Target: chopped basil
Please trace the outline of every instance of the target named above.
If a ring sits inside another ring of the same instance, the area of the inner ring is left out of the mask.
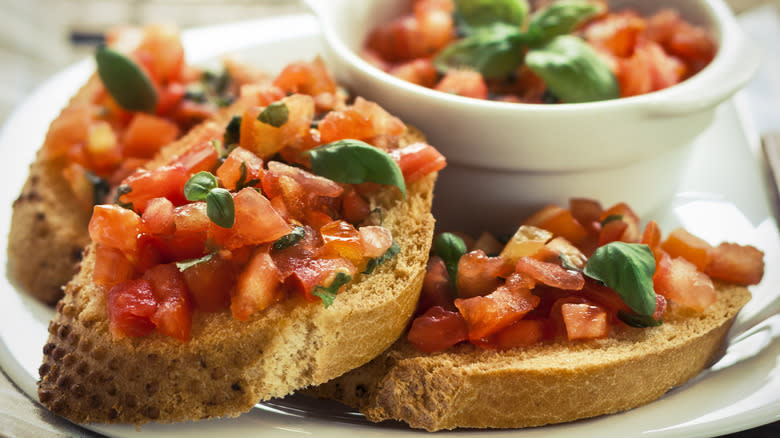
[[[609,214],[605,219],[601,221],[601,225],[602,227],[608,223],[614,221],[618,221],[623,219],[623,215],[615,214]]]
[[[456,10],[459,20],[471,28],[484,26],[499,22],[504,23],[518,27],[522,26],[530,8],[527,0],[455,0]]]
[[[394,239],[391,246],[382,256],[370,259],[364,271],[362,271],[362,274],[370,274],[380,265],[393,258],[400,253],[400,247]]]
[[[224,144],[227,146],[234,144],[238,144],[240,141],[240,129],[242,117],[238,115],[234,115],[231,119],[226,128],[224,135]]]
[[[633,313],[619,310],[617,315],[619,319],[628,325],[632,327],[641,328],[659,326],[662,324],[662,320],[657,320],[650,316],[644,315],[640,315]]]
[[[232,195],[229,191],[223,188],[215,188],[210,190],[206,196],[207,215],[212,222],[223,228],[231,228],[235,222],[235,207]]]
[[[240,175],[238,180],[236,184],[236,191],[240,191],[242,189],[246,187],[252,187],[258,184],[260,180],[256,178],[248,181],[246,180],[247,176],[247,167],[245,162],[241,162],[240,167]]]
[[[562,267],[568,270],[581,272],[582,270],[573,264],[567,255],[563,253],[559,253],[559,258],[561,262]]]
[[[451,70],[465,67],[480,72],[484,77],[489,79],[506,77],[514,72],[523,61],[523,36],[518,28],[499,22],[485,28],[481,28],[470,35],[448,46],[435,57],[433,63],[436,68],[440,73],[445,74]]]
[[[583,271],[585,275],[602,283],[617,292],[623,301],[636,313],[643,316],[650,316],[655,312],[656,298],[652,278],[655,271],[655,259],[649,246],[642,244],[631,244],[623,242],[612,242],[598,248],[589,259]]]
[[[96,205],[103,204],[111,189],[109,183],[105,179],[98,176],[90,171],[86,171],[85,176],[89,182],[93,185],[93,204]]]
[[[442,258],[444,262],[451,281],[455,285],[457,291],[457,281],[458,263],[460,259],[466,252],[467,248],[463,240],[454,234],[445,232],[440,234],[434,239],[433,246],[433,250],[435,254]]]
[[[278,239],[273,243],[272,248],[275,250],[280,250],[291,247],[299,243],[305,236],[305,229],[300,226],[293,228],[292,232]]]
[[[184,190],[185,198],[189,201],[202,201],[207,199],[207,195],[214,189],[218,187],[218,182],[216,176],[207,171],[201,171],[191,177],[185,185]]]
[[[400,189],[404,197],[406,197],[406,188],[403,175],[397,163],[384,151],[358,140],[348,139],[330,143],[307,151],[310,158],[313,173],[338,182],[356,184],[367,182],[373,182],[381,184],[394,185]]]
[[[289,110],[285,102],[279,101],[270,104],[258,115],[257,119],[261,122],[278,128],[287,123],[289,115]]]
[[[214,257],[215,253],[213,252],[203,256],[199,258],[189,259],[176,262],[176,265],[180,272],[182,272],[190,268],[199,264],[204,263],[210,260]]]
[[[118,104],[123,108],[129,111],[153,112],[156,108],[158,96],[153,84],[146,74],[139,67],[136,63],[118,51],[104,47],[99,47],[96,52],[95,56],[98,74],[105,88]]]
[[[343,272],[338,272],[330,285],[326,287],[319,285],[315,286],[312,294],[321,298],[324,304],[325,308],[329,307],[334,301],[340,288],[351,281],[352,277],[348,274]]]
[[[120,197],[124,195],[128,194],[132,192],[132,187],[129,185],[124,185],[124,184],[117,187],[114,203],[125,209],[134,210],[134,207],[132,203],[125,203],[120,201]]]
[[[529,45],[535,46],[542,45],[546,43],[556,36],[570,34],[581,23],[587,19],[602,11],[602,8],[598,5],[586,0],[558,0],[540,9],[532,15],[528,27]]]

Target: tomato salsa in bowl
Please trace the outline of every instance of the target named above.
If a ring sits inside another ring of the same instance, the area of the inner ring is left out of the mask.
[[[751,78],[759,63],[758,49],[745,36],[723,0],[662,0],[651,2],[632,0],[607,0],[610,12],[632,10],[642,17],[650,17],[662,10],[673,10],[686,22],[704,30],[711,36],[715,46],[714,57],[704,68],[677,84],[664,89],[635,96],[577,103],[535,104],[474,99],[438,91],[411,83],[389,74],[360,56],[373,29],[411,12],[414,1],[378,0],[361,2],[308,0],[319,17],[326,42],[325,54],[335,74],[356,92],[382,104],[385,108],[423,130],[448,159],[448,169],[441,174],[437,186],[437,213],[441,218],[466,208],[513,205],[523,213],[529,213],[543,201],[565,202],[576,187],[578,196],[595,197],[611,204],[627,198],[636,199],[635,209],[643,215],[672,197],[685,168],[694,139],[711,124],[716,107],[729,98]]]

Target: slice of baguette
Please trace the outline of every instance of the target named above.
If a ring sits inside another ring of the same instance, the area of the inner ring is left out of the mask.
[[[403,338],[387,351],[368,364],[328,383],[306,391],[309,395],[336,400],[358,409],[370,420],[376,422],[391,419],[401,420],[413,427],[431,431],[459,428],[518,428],[565,422],[627,410],[658,399],[671,388],[683,384],[708,366],[721,350],[726,335],[737,314],[750,298],[750,292],[744,287],[717,283],[717,302],[702,313],[692,313],[672,304],[665,314],[663,326],[642,329],[625,327],[615,331],[609,338],[587,342],[568,342],[545,344],[502,352],[485,350],[471,345],[460,345],[440,353],[426,354],[418,351]]]
[[[404,201],[396,188],[384,189],[371,199],[372,207],[383,207],[383,226],[389,229],[402,250],[397,256],[381,265],[372,274],[359,276],[339,293],[333,304],[326,309],[321,302],[306,302],[302,297],[290,297],[254,315],[246,322],[235,320],[228,309],[219,313],[195,312],[191,338],[186,344],[158,334],[114,341],[109,331],[106,307],[106,290],[90,282],[95,261],[94,245],[88,247],[78,275],[67,285],[65,296],[57,305],[57,313],[49,328],[50,338],[44,349],[44,361],[40,369],[39,400],[54,412],[77,422],[142,423],[150,421],[169,422],[238,415],[250,409],[259,401],[286,395],[299,388],[323,383],[367,362],[390,346],[403,331],[413,311],[420,292],[433,233],[434,220],[430,212],[435,173],[408,186],[408,195]],[[415,140],[415,134],[409,134],[407,140]]]

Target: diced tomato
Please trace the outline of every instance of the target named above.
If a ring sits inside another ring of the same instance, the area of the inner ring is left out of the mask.
[[[112,127],[107,121],[96,121],[90,124],[87,142],[84,149],[89,158],[90,167],[99,174],[105,174],[117,167],[122,158],[122,153],[120,150],[117,136]]]
[[[406,182],[411,183],[418,180],[431,173],[441,171],[446,165],[446,158],[433,147],[425,143],[419,142],[414,143],[402,148],[393,150],[390,154],[393,159],[398,163]]]
[[[390,62],[398,62],[407,61],[419,57],[431,55],[421,44],[419,21],[416,18],[410,15],[399,17],[388,23],[373,30],[369,35],[366,44],[367,48],[378,54],[384,59]]]
[[[645,29],[646,25],[645,20],[640,17],[632,10],[609,14],[595,21],[588,25],[584,32],[585,39],[592,44],[600,46],[606,49],[615,56],[620,57],[628,57],[632,55],[640,37]]]
[[[129,125],[122,138],[123,146],[123,154],[126,156],[146,158],[152,158],[161,147],[170,143],[178,137],[180,133],[179,129],[177,125],[165,119],[152,115],[144,113],[136,113]]]
[[[150,283],[155,298],[158,303],[158,308],[150,319],[155,325],[158,332],[164,335],[169,336],[184,342],[189,341],[192,323],[192,304],[184,277],[175,264],[160,264],[146,271],[143,278]]]
[[[432,256],[427,263],[427,267],[420,296],[418,302],[415,314],[418,315],[423,313],[434,306],[439,306],[448,310],[456,310],[452,300],[455,295],[445,264],[442,259],[438,256]]]
[[[619,220],[626,223],[627,226],[617,240],[630,243],[634,243],[638,241],[640,237],[639,224],[639,218],[630,206],[625,203],[619,203],[602,212],[600,218],[600,222],[608,221],[606,227],[611,221]]]
[[[106,246],[98,245],[96,249],[95,262],[92,277],[93,281],[97,284],[110,287],[116,284],[130,279],[135,271],[133,265],[120,250]]]
[[[477,72],[468,70],[451,70],[442,78],[434,88],[436,90],[455,95],[480,99],[487,99],[487,86],[481,74]]]
[[[205,202],[201,201],[187,204],[174,208],[174,219],[176,232],[203,233],[208,232],[211,222],[207,215],[207,207]]]
[[[618,219],[614,219],[608,221],[603,225],[599,234],[598,246],[602,246],[615,241],[620,241],[629,228],[628,222]]]
[[[201,257],[207,253],[206,244],[207,234],[202,232],[188,232],[178,231],[170,235],[148,236],[149,242],[156,250],[161,262],[166,263]]]
[[[587,304],[566,303],[561,306],[561,310],[563,319],[566,329],[567,336],[569,340],[604,338],[609,334],[609,325],[607,319],[607,313],[601,308],[595,305]]]
[[[213,145],[211,141],[204,141],[190,148],[172,162],[172,165],[179,165],[185,169],[189,174],[194,174],[203,171],[212,171],[216,168],[219,161],[219,157],[216,149]]]
[[[336,83],[330,74],[321,58],[317,57],[311,62],[294,62],[287,65],[281,72],[274,81],[274,85],[289,93],[300,93],[312,96],[316,96],[322,93],[336,93]]]
[[[705,272],[712,277],[730,282],[746,285],[752,285],[760,283],[764,273],[764,253],[752,246],[743,246],[732,243],[722,243],[713,249],[711,262],[706,269]]]
[[[270,246],[264,245],[256,250],[249,263],[239,275],[234,294],[231,297],[231,310],[235,318],[242,320],[248,320],[251,315],[266,308],[280,298],[281,275],[269,253]]]
[[[562,236],[558,236],[551,240],[541,249],[531,257],[543,262],[554,263],[560,265],[563,259],[572,266],[582,270],[587,262],[587,258],[581,250],[572,244]]]
[[[254,104],[261,107],[265,107],[285,97],[285,91],[278,87],[269,83],[262,82],[260,83],[251,83],[242,85],[240,91],[240,95],[243,100],[247,100],[252,99]]]
[[[379,226],[368,225],[358,228],[364,257],[371,258],[382,257],[393,244],[393,237],[391,232],[389,229]]]
[[[73,162],[62,169],[62,175],[66,180],[71,191],[80,204],[87,210],[93,207],[95,199],[95,185],[87,178],[87,168],[77,163]]]
[[[405,81],[430,88],[434,87],[438,78],[438,74],[431,60],[423,58],[419,58],[395,66],[389,69],[388,73]]]
[[[287,121],[279,127],[258,120],[259,116],[265,108],[254,107],[247,110],[242,117],[240,132],[240,145],[264,159],[271,157],[287,145],[294,144],[301,137],[307,134],[314,116],[315,109],[313,97],[303,94],[295,94],[284,98],[280,101],[287,107],[288,115]]]
[[[588,279],[583,290],[577,292],[577,296],[583,298],[586,302],[595,304],[607,311],[610,316],[610,322],[616,323],[619,320],[618,315],[618,311],[630,312],[631,310],[618,294],[613,290],[593,280]]]
[[[178,82],[172,82],[164,86],[157,88],[158,95],[157,106],[155,112],[157,116],[166,116],[180,104],[187,91],[186,86]]]
[[[153,294],[151,285],[148,281],[141,279],[122,281],[111,288],[108,293],[106,302],[109,321],[109,328],[115,340],[127,337],[135,337],[147,335],[153,331],[155,327],[151,320],[152,316],[157,312],[158,304]]]
[[[320,211],[329,207],[329,202],[327,198],[337,199],[345,190],[342,186],[328,179],[316,175],[303,169],[293,167],[277,161],[270,161],[267,170],[263,173],[262,184],[264,193],[271,198],[282,196],[285,204],[290,215],[295,218],[301,220],[306,217],[307,212]]]
[[[656,293],[663,295],[667,298],[681,305],[700,311],[704,310],[716,301],[717,297],[713,283],[707,275],[698,271],[694,265],[680,257],[672,259],[664,253],[659,261],[658,259],[655,273],[653,277],[653,282]]]
[[[681,227],[672,231],[662,243],[660,247],[673,258],[681,257],[692,263],[700,271],[704,271],[711,261],[713,256],[713,248],[709,243],[691,234]]]
[[[459,312],[446,311],[443,307],[435,306],[429,309],[422,315],[414,319],[407,335],[408,341],[419,350],[428,353],[444,350],[456,344],[469,338],[468,328],[466,322]]]
[[[176,80],[180,77],[184,63],[184,50],[178,30],[175,26],[167,25],[151,25],[146,27],[145,26],[143,39],[136,50],[136,56],[140,58],[147,57],[151,61],[145,64],[150,70],[152,77],[162,84]]]
[[[166,198],[162,197],[150,200],[141,218],[144,232],[148,233],[161,235],[166,234],[171,234],[176,230],[174,219],[174,205]]]
[[[135,210],[142,213],[150,200],[159,197],[165,197],[175,205],[180,205],[186,202],[184,195],[184,187],[190,176],[182,166],[164,166],[150,171],[141,169],[124,180],[122,184],[130,187],[130,192],[119,196],[119,202],[131,204]]]
[[[578,222],[592,235],[598,235],[601,228],[600,223],[600,217],[603,210],[601,203],[595,200],[586,198],[572,198],[569,202],[569,209],[574,219]]]
[[[483,250],[476,250],[467,253],[461,257],[458,263],[457,288],[459,298],[468,298],[487,295],[504,283],[504,279],[512,273],[513,269],[512,264],[500,257],[488,257]]]
[[[353,139],[364,140],[373,136],[374,132],[371,122],[365,115],[352,108],[348,108],[342,111],[334,111],[330,112],[319,122],[318,126],[323,144],[345,139]]]
[[[69,106],[52,122],[46,135],[44,150],[52,157],[57,157],[65,155],[72,145],[86,143],[88,136],[88,128],[92,119],[94,108],[90,105],[85,104],[81,105],[73,105]]]
[[[533,255],[543,248],[546,244],[553,236],[552,232],[543,229],[528,225],[521,225],[499,255],[514,265],[521,257]]]
[[[546,262],[535,259],[531,257],[521,257],[516,264],[515,271],[519,273],[524,274],[543,284],[565,290],[580,290],[584,287],[585,279],[581,272],[577,271],[568,270],[564,268],[559,264]]]
[[[358,224],[364,221],[370,215],[371,209],[369,203],[355,190],[351,188],[346,189],[342,198],[342,215],[344,219],[353,224]]]
[[[481,296],[465,299],[456,299],[454,303],[465,319],[469,328],[469,339],[478,340],[488,337],[521,318],[539,304],[539,297],[532,294],[529,289],[521,287],[514,287],[508,282],[486,296]]]
[[[371,123],[373,130],[373,136],[399,136],[405,131],[406,127],[404,123],[398,118],[392,115],[375,102],[369,101],[359,96],[355,100],[352,108],[365,116]]]
[[[230,306],[230,293],[236,283],[238,274],[233,263],[215,256],[208,260],[197,264],[188,268],[181,273],[186,283],[195,308],[201,311],[210,312],[218,312]]]
[[[126,209],[116,205],[96,205],[93,210],[93,214],[88,227],[90,236],[92,240],[100,245],[117,249],[128,255],[134,255],[137,248],[137,236],[140,231],[140,217],[131,210]]]
[[[513,323],[501,330],[491,337],[487,345],[495,347],[501,350],[531,346],[539,342],[543,339],[545,331],[543,320],[522,319]]]
[[[135,272],[139,273],[144,272],[154,266],[163,262],[157,243],[156,242],[160,237],[147,234],[140,234],[138,237],[138,248],[135,257],[131,260],[135,266]],[[166,260],[169,262],[173,260]]]
[[[524,221],[523,224],[541,228],[551,232],[557,236],[562,236],[575,245],[582,241],[587,236],[587,232],[583,226],[577,221],[569,210],[551,204],[546,206]]]
[[[358,264],[362,261],[364,254],[361,235],[354,226],[343,220],[337,220],[328,223],[320,228],[320,233],[323,239],[325,251],[329,251],[340,256],[349,259],[353,264]]]
[[[261,181],[263,169],[263,160],[259,157],[251,152],[241,147],[236,147],[228,156],[222,164],[218,167],[216,174],[225,188],[231,191],[235,191],[238,182],[242,182],[243,187],[258,185]],[[242,176],[242,167],[243,165],[244,171]],[[248,183],[255,181],[254,185]]]
[[[214,224],[210,224],[210,232],[217,244],[228,249],[233,249],[248,245],[256,245],[274,241],[291,232],[291,228],[273,208],[269,200],[252,188],[245,188],[234,195],[235,217],[235,222],[232,228],[227,229]]]
[[[648,245],[655,255],[657,250],[661,244],[662,234],[659,226],[656,221],[651,221],[647,223],[647,224],[641,236],[640,243]]]

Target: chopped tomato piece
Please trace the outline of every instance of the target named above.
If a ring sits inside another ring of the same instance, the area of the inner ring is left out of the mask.
[[[358,224],[364,221],[370,215],[371,209],[369,204],[355,189],[346,190],[342,198],[342,215],[344,219],[353,224]]]
[[[205,201],[200,201],[187,204],[174,208],[174,218],[175,228],[177,232],[194,233],[204,233],[208,232],[211,222],[207,215],[207,207]]]
[[[370,225],[358,228],[364,256],[370,258],[382,257],[393,244],[393,236],[389,229],[379,226],[375,226]]]
[[[434,88],[436,90],[451,94],[480,99],[487,99],[487,86],[481,74],[475,71],[463,70],[451,70],[442,78]]]
[[[525,319],[521,319],[509,325],[491,337],[488,344],[502,350],[530,346],[539,342],[543,339],[545,331],[544,328],[544,321],[540,320]]]
[[[516,264],[515,271],[519,273],[524,274],[543,284],[565,290],[580,290],[584,287],[585,281],[584,277],[581,272],[569,270],[564,268],[559,264],[546,262],[535,259],[531,257],[521,257]]]
[[[176,27],[168,25],[149,25],[144,30],[144,37],[136,51],[137,57],[147,57],[151,60],[146,65],[150,70],[151,75],[160,83],[166,83],[169,81],[176,80],[180,77],[184,64],[184,50],[179,33]]]
[[[345,139],[353,139],[364,140],[374,136],[373,126],[367,116],[352,108],[349,108],[342,111],[334,111],[330,112],[319,122],[318,126],[323,144]]]
[[[681,305],[700,311],[704,310],[716,301],[717,297],[713,283],[707,275],[698,271],[694,265],[680,257],[673,259],[664,253],[657,263],[656,271],[653,277],[653,282],[656,293],[663,295],[667,298]]]
[[[545,246],[531,257],[544,262],[554,263],[560,265],[564,259],[572,266],[579,269],[583,269],[587,262],[587,258],[580,249],[573,245],[562,236],[558,236],[549,241]]]
[[[607,313],[601,308],[597,306],[589,304],[566,303],[561,306],[562,317],[566,328],[567,336],[569,340],[587,339],[593,339],[606,337],[609,333],[609,325],[607,319]]]
[[[180,156],[175,159],[172,165],[180,165],[190,174],[194,174],[203,171],[212,171],[216,168],[219,161],[219,157],[216,149],[211,141],[205,141],[190,148]]]
[[[91,239],[98,244],[120,250],[128,255],[134,255],[137,248],[137,236],[140,231],[140,217],[134,212],[116,205],[96,205],[88,227]]]
[[[551,232],[543,229],[528,225],[521,225],[499,255],[515,265],[521,257],[533,255],[543,248],[546,244],[554,236]]]
[[[536,213],[524,221],[524,224],[544,229],[551,232],[555,235],[564,237],[575,245],[585,239],[587,232],[583,226],[575,219],[570,211],[552,204],[546,206]]]
[[[144,232],[148,233],[161,235],[166,234],[173,234],[176,228],[174,220],[174,206],[167,198],[161,197],[150,200],[141,218]]]
[[[240,95],[242,99],[253,99],[255,104],[262,107],[266,107],[272,103],[280,100],[285,97],[285,91],[278,87],[267,83],[251,83],[242,85],[240,91]]]
[[[504,283],[504,279],[512,273],[513,269],[512,265],[503,258],[499,257],[488,257],[483,250],[476,250],[467,253],[461,257],[458,263],[457,286],[458,292],[458,296],[462,298],[468,298],[487,295]]]
[[[157,309],[150,319],[155,325],[159,333],[169,336],[184,342],[189,341],[192,323],[192,305],[186,283],[183,276],[175,264],[160,264],[146,271],[143,278],[149,282],[158,305]]]
[[[421,351],[429,353],[444,350],[456,344],[469,338],[469,334],[466,322],[459,312],[446,311],[443,307],[435,306],[429,309],[422,315],[414,319],[407,335],[409,342]]]
[[[202,232],[190,232],[178,231],[170,235],[151,235],[147,236],[149,243],[156,251],[161,262],[166,263],[201,257],[207,253],[206,246],[207,234]]]
[[[646,26],[645,20],[640,17],[633,11],[623,11],[625,12],[612,13],[595,21],[588,25],[584,32],[585,39],[590,43],[604,48],[617,57],[630,57],[633,53],[636,45]]]
[[[719,246],[714,248],[712,254],[712,259],[705,272],[712,277],[730,282],[746,285],[751,285],[758,284],[762,279],[764,272],[764,263],[763,259],[764,253],[752,246],[743,246],[732,243],[721,243]]]
[[[236,190],[237,184],[241,181],[242,187],[255,186],[259,184],[261,180],[263,168],[263,160],[253,153],[241,147],[236,147],[219,167],[216,172],[223,186],[230,191]]]
[[[531,294],[530,290],[524,287],[514,287],[512,283],[508,282],[487,295],[464,299],[456,299],[454,303],[465,319],[469,328],[469,339],[478,340],[488,337],[521,318],[539,304],[539,297]]]
[[[98,245],[96,249],[95,264],[92,276],[93,281],[98,284],[109,287],[121,282],[128,280],[132,277],[134,270],[132,263],[127,258],[120,250],[106,246]]]
[[[153,294],[151,285],[148,281],[141,279],[122,281],[109,290],[106,303],[109,321],[109,329],[114,339],[120,339],[126,337],[135,337],[147,335],[153,331],[155,327],[150,318],[157,312],[158,304]]]
[[[255,245],[274,241],[291,232],[291,228],[273,208],[269,200],[252,188],[244,188],[234,196],[235,214],[235,222],[232,228],[227,229],[214,224],[210,224],[210,231],[219,245],[228,249],[233,249],[248,245]]]
[[[180,133],[178,126],[172,122],[156,116],[144,113],[137,113],[131,121],[123,137],[123,154],[126,156],[146,158],[152,158],[161,147],[170,143],[176,139]]]
[[[411,183],[418,180],[431,173],[436,172],[442,169],[446,166],[446,158],[433,147],[425,143],[418,142],[399,149],[393,150],[390,154],[393,159],[398,163],[406,182]]]
[[[629,228],[628,222],[617,219],[613,219],[603,224],[599,234],[598,246],[602,246],[612,242],[619,241]]]
[[[660,247],[673,258],[681,257],[692,263],[700,271],[704,271],[710,263],[712,259],[713,248],[709,243],[691,234],[681,227],[673,231],[667,236],[666,240],[662,242]]]
[[[208,260],[190,267],[182,272],[195,308],[201,311],[210,312],[218,312],[230,306],[230,292],[236,284],[238,274],[234,266],[231,262],[215,256]]]
[[[375,102],[369,101],[359,96],[355,100],[352,108],[366,117],[371,123],[373,130],[373,136],[382,136],[380,135],[396,136],[400,135],[405,131],[406,127],[404,123],[398,118],[392,115]]]
[[[234,294],[231,298],[231,310],[235,318],[242,320],[248,320],[250,316],[274,303],[280,296],[281,275],[269,253],[270,246],[263,244],[254,254],[249,263],[239,275]]]
[[[438,78],[438,74],[431,60],[423,58],[419,58],[395,66],[389,69],[388,73],[405,81],[430,88],[434,87]]]
[[[187,91],[186,87],[182,83],[176,82],[172,82],[165,86],[157,88],[158,96],[157,106],[155,112],[159,116],[165,116],[170,114],[181,102]]]
[[[647,224],[640,240],[640,242],[649,246],[651,250],[655,253],[661,244],[662,234],[659,226],[656,221],[651,221],[647,223]]]
[[[140,170],[130,176],[123,181],[123,185],[129,186],[130,191],[120,196],[119,201],[124,203],[131,204],[135,210],[142,213],[150,200],[159,197],[164,197],[168,199],[175,205],[180,205],[186,203],[184,195],[184,187],[190,176],[181,165],[165,166],[150,171],[146,170]]]
[[[312,96],[316,96],[322,93],[336,93],[336,84],[327,69],[321,58],[317,57],[311,62],[294,62],[286,66],[274,80],[274,85],[289,93],[300,93]]]
[[[45,138],[44,145],[44,149],[50,157],[57,157],[64,156],[73,145],[86,143],[88,138],[88,130],[94,110],[91,105],[84,104],[82,105],[71,105],[67,107],[62,112],[51,124]]]
[[[453,303],[453,298],[455,295],[444,261],[438,256],[432,256],[427,263],[427,267],[420,296],[415,314],[419,315],[423,313],[434,306],[439,306],[448,310],[456,310]]]
[[[328,223],[320,228],[320,233],[324,242],[323,249],[326,251],[331,251],[336,254],[349,260],[354,264],[358,264],[362,261],[364,254],[361,235],[354,226],[343,220],[337,220]]]
[[[572,198],[569,202],[569,209],[574,219],[582,225],[590,234],[597,235],[601,228],[600,221],[600,217],[603,210],[601,203],[595,200],[586,198]]]
[[[634,243],[638,241],[640,237],[639,226],[639,218],[630,206],[625,203],[619,203],[602,212],[600,217],[600,221],[606,228],[611,222],[620,221],[626,223],[626,227],[616,240],[630,243]],[[599,244],[601,245],[601,240]]]

